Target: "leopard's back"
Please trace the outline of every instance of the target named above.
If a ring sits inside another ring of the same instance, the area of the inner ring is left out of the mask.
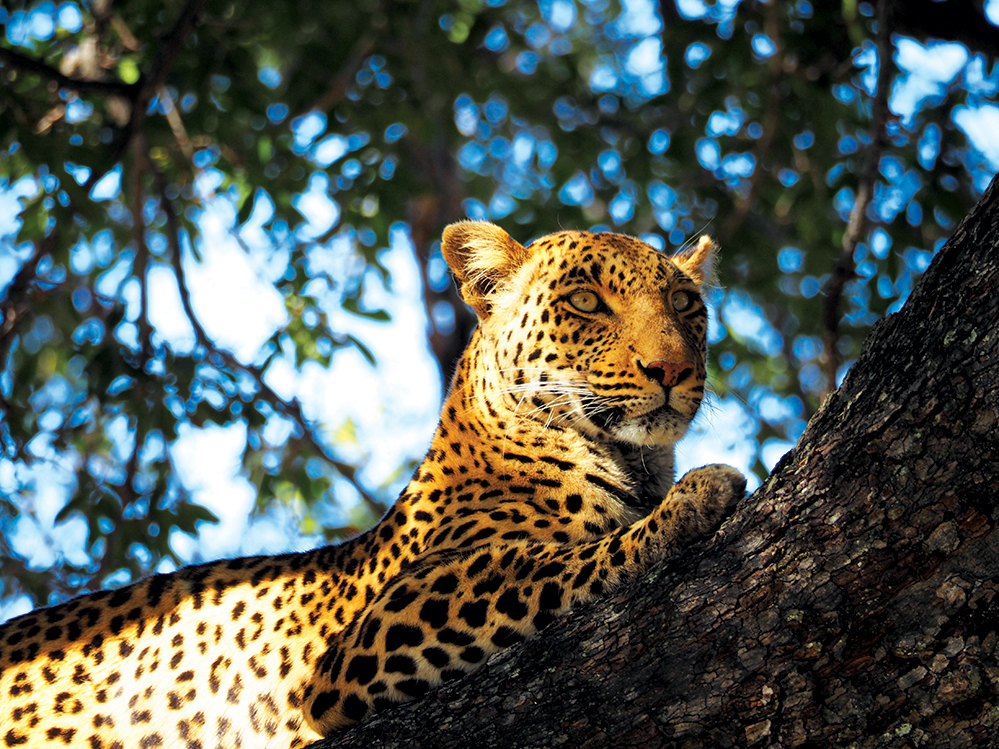
[[[266,737],[273,746],[296,746],[318,737],[294,708],[305,700],[303,685],[325,649],[325,639],[355,615],[364,597],[362,575],[347,575],[350,547],[334,547],[302,553],[218,561],[151,577],[117,590],[103,591],[24,615],[5,624],[0,635],[0,691],[5,712],[0,717],[4,746],[64,745],[100,747],[157,746],[217,746],[255,745],[250,736]]]

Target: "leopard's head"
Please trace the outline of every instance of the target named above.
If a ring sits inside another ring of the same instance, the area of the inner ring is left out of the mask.
[[[492,407],[556,427],[576,429],[592,439],[642,446],[666,445],[680,440],[697,411],[704,393],[707,315],[700,291],[710,273],[717,245],[706,236],[671,258],[635,238],[618,234],[563,231],[522,246],[500,228],[489,223],[468,221],[451,225],[445,230],[441,252],[457,278],[461,295],[479,316],[480,362],[473,374],[483,379],[469,384],[487,394]]]

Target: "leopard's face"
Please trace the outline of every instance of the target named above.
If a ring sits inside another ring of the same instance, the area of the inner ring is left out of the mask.
[[[681,438],[697,411],[704,394],[706,314],[699,283],[666,256],[637,239],[614,234],[563,232],[545,237],[526,248],[531,258],[494,293],[488,313],[481,322],[482,335],[491,340],[494,360],[485,362],[483,377],[491,379],[490,388],[517,417],[575,429],[596,440],[647,446],[670,444]]]

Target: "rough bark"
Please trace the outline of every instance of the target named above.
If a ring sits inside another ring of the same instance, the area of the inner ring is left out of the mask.
[[[999,471],[999,182],[995,180],[982,200],[942,249],[903,310],[874,326],[859,360],[761,490],[744,500],[714,539],[596,605],[578,610],[525,643],[495,656],[483,669],[412,704],[391,710],[315,746],[442,747],[930,747],[999,746],[999,513],[995,499]]]

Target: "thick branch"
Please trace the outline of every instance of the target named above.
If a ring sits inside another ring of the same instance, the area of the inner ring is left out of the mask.
[[[890,92],[891,53],[889,8],[890,0],[878,0],[877,56],[878,64],[877,88],[871,103],[872,113],[871,137],[855,201],[842,242],[842,248],[826,286],[823,310],[823,332],[826,379],[824,395],[831,393],[837,387],[837,375],[841,360],[838,349],[838,332],[841,302],[846,283],[856,277],[854,254],[867,223],[867,210],[872,198],[886,136],[885,125],[888,114],[888,99]]]
[[[153,65],[140,81],[140,94],[136,101],[140,105],[147,104],[164,84],[167,76],[180,51],[181,46],[192,31],[203,13],[207,0],[189,0],[171,30],[157,46],[157,53]],[[140,106],[141,111],[145,110],[145,106]]]
[[[315,746],[458,747],[586,746],[599,747],[855,746],[859,747],[986,746],[995,741],[994,695],[999,671],[999,513],[994,488],[999,482],[999,295],[999,179],[941,251],[901,312],[876,325],[842,387],[826,403],[762,489],[741,504],[714,539],[602,602],[575,612],[530,640],[491,659],[484,668],[415,702],[383,713]]]
[[[115,81],[106,81],[74,78],[66,75],[46,63],[9,48],[0,46],[0,61],[5,65],[18,70],[37,74],[57,83],[62,88],[68,88],[81,93],[94,93],[121,96],[132,100],[138,88],[138,84],[127,84]]]

